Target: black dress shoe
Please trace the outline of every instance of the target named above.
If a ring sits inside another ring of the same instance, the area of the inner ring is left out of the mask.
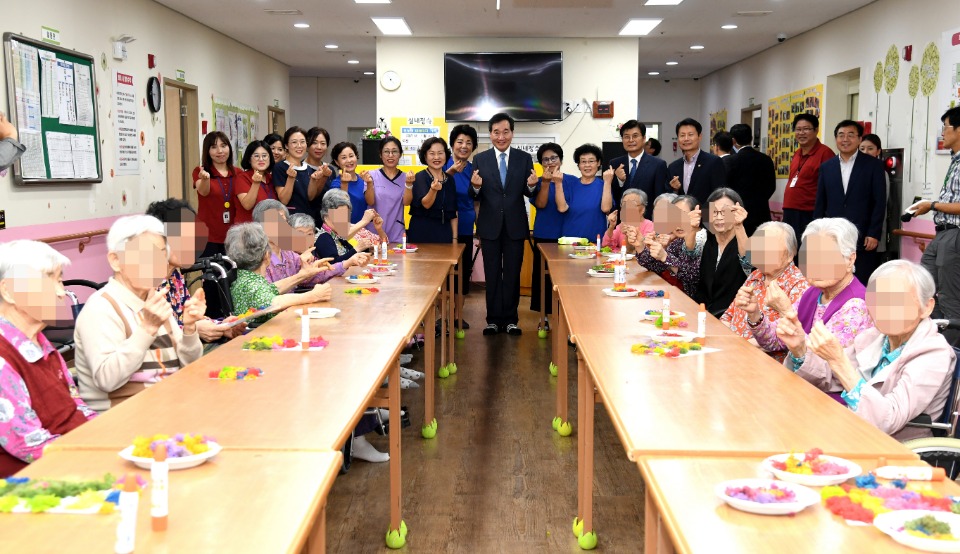
[[[522,335],[522,331],[518,325],[514,324],[508,324],[506,327],[506,332],[510,335],[514,336],[518,336]]]
[[[495,335],[499,333],[499,327],[495,324],[490,323],[483,330],[483,335],[489,336],[491,335]]]

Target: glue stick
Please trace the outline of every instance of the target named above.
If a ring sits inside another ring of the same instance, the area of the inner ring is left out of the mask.
[[[164,443],[158,444],[154,453],[154,460],[151,466],[151,523],[153,531],[165,531],[167,527],[169,504],[169,465],[167,461],[167,449]]]
[[[305,307],[301,309],[301,346],[303,350],[308,350],[310,346],[310,321],[308,313],[308,308]]]
[[[135,474],[129,473],[125,476],[123,488],[120,493],[118,503],[120,518],[117,528],[115,547],[115,554],[130,554],[134,552],[137,513],[138,511],[139,493]]]
[[[661,317],[662,323],[661,328],[665,331],[670,329],[671,320],[670,317],[671,312],[669,291],[665,291],[663,298],[663,304],[661,313]]]

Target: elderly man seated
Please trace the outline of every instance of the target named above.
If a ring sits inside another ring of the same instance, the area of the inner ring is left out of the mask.
[[[45,243],[20,240],[0,244],[0,478],[8,477],[42,456],[44,447],[63,434],[95,417],[96,413],[83,402],[63,359],[42,334],[43,327],[57,320],[57,304],[65,295],[62,280],[62,268],[70,263],[67,258]]]
[[[196,325],[203,318],[206,307],[203,292],[199,292],[184,304],[182,329],[166,296],[166,291],[156,289],[168,274],[168,253],[163,224],[154,217],[143,215],[121,217],[112,226],[107,236],[108,262],[114,273],[106,285],[89,298],[77,319],[75,332],[76,354],[76,367],[79,377],[81,397],[95,410],[102,412],[168,376],[202,356],[202,346]]]
[[[956,358],[954,351],[938,330],[930,315],[934,307],[935,286],[932,276],[923,267],[905,260],[893,260],[882,265],[870,276],[866,296],[867,306],[876,326],[857,335],[851,346],[845,349],[823,323],[817,322],[807,337],[794,313],[783,315],[776,332],[790,349],[795,373],[824,390],[829,390],[838,382],[844,390],[841,396],[850,409],[883,431],[902,441],[931,435],[929,429],[905,426],[907,422],[924,413],[935,421],[945,408]]]
[[[749,241],[750,262],[756,269],[750,274],[734,300],[720,319],[725,324],[737,334],[755,343],[749,322],[759,319],[761,311],[766,320],[774,322],[779,319],[778,305],[781,310],[789,310],[801,297],[809,286],[805,277],[793,262],[798,250],[797,240],[793,228],[782,222],[769,221],[760,225]],[[786,348],[765,351],[781,363],[786,356]],[[770,302],[765,302],[769,296]]]

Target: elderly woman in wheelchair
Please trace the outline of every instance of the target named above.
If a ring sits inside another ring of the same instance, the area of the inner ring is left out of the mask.
[[[66,295],[62,280],[62,270],[70,261],[46,243],[19,240],[0,244],[0,478],[10,476],[41,456],[45,447],[58,437],[97,415],[84,403],[62,357],[45,337],[41,330],[57,320],[57,305]]]
[[[821,323],[815,325],[808,336],[797,321],[795,312],[781,318],[777,333],[790,350],[793,371],[822,390],[830,390],[838,382],[844,390],[841,397],[850,409],[883,431],[900,441],[931,436],[930,429],[906,425],[923,413],[934,421],[939,420],[946,407],[957,357],[930,317],[934,306],[935,284],[930,274],[921,266],[905,260],[894,260],[881,265],[871,276],[866,293],[867,306],[876,326],[859,334],[848,348],[844,349],[833,334]]]

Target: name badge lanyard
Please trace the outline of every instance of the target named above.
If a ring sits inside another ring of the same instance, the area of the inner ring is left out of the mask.
[[[223,205],[224,209],[223,216],[223,221],[225,224],[229,224],[231,219],[229,209],[231,205],[230,203],[230,199],[232,195],[233,187],[233,176],[228,178],[228,184],[227,188],[224,187],[221,178],[217,175],[217,181],[221,188],[221,192],[223,196]]]
[[[790,184],[790,188],[794,188],[798,182],[799,176],[805,163],[812,155],[805,156],[801,155],[801,161],[798,168],[796,173],[793,178]]]

